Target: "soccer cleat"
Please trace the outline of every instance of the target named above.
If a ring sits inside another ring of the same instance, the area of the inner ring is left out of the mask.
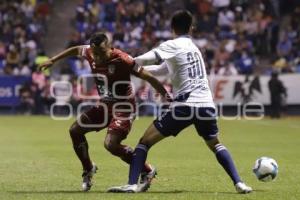
[[[92,169],[89,171],[84,171],[82,175],[83,179],[82,184],[82,190],[85,192],[89,191],[91,188],[93,184],[92,181],[92,179],[95,173],[97,172],[98,168],[95,163],[91,164],[93,165]]]
[[[248,186],[244,183],[242,182],[237,182],[239,183],[235,184],[236,191],[241,194],[244,194],[252,192],[252,188]]]
[[[118,186],[112,187],[107,190],[107,192],[112,193],[137,193],[142,192],[140,187],[136,184],[132,185],[130,185]]]
[[[151,171],[147,173],[146,172],[142,172],[141,175],[139,187],[141,191],[141,192],[145,192],[150,188],[152,180],[156,177],[157,173],[157,171],[155,167],[150,165]]]

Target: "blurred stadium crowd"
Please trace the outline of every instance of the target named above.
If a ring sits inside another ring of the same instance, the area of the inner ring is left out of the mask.
[[[43,46],[43,39],[46,35],[47,31],[47,21],[49,20],[50,10],[52,2],[51,0],[4,0],[0,2],[0,80],[5,81],[1,78],[4,76],[24,76],[32,78],[20,90],[21,103],[20,108],[36,113],[41,113],[41,107],[43,103],[42,99],[46,92],[46,86],[48,81],[46,77],[49,76],[49,73],[41,73],[36,70],[36,66],[48,58],[45,54]]]
[[[196,43],[201,50],[205,59],[208,73],[217,75],[258,74],[269,74],[275,70],[282,73],[300,73],[300,4],[293,0],[180,0],[82,0],[76,9],[76,16],[72,23],[74,29],[66,48],[71,46],[85,44],[93,32],[106,30],[112,39],[113,46],[124,50],[134,56],[144,53],[161,42],[173,38],[169,27],[170,23],[169,19],[174,10],[185,8],[191,11],[195,17],[195,21],[193,35]],[[49,81],[52,75],[48,72],[42,73],[37,71],[36,66],[48,58],[45,54],[43,43],[44,37],[47,37],[47,22],[51,13],[52,0],[2,0],[0,4],[0,76],[30,76],[32,81],[21,89],[21,95],[22,109],[28,110],[32,113],[44,113],[49,110],[49,105],[54,101],[49,92]],[[87,61],[77,58],[70,58],[62,71],[75,78],[90,72]],[[151,91],[147,85],[142,84],[137,93],[138,99],[142,99],[141,95]],[[72,99],[77,103],[81,101],[74,92]],[[73,87],[76,87],[76,81],[72,81]],[[88,92],[94,94],[95,90]]]
[[[0,2],[0,25],[1,29],[0,34],[0,74],[11,75],[22,75],[29,76],[35,71],[34,66],[39,61],[40,55],[44,53],[43,46],[43,37],[45,37],[47,30],[47,22],[49,15],[51,1],[45,0],[41,1],[29,0],[25,0],[13,1],[5,0]]]
[[[77,8],[76,21],[74,25],[76,31],[68,46],[85,43],[93,32],[100,30],[106,30],[110,33],[113,40],[113,45],[125,50],[134,56],[138,55],[150,49],[165,40],[173,38],[169,28],[170,17],[175,10],[185,7],[193,13],[195,17],[195,25],[194,36],[196,43],[202,51],[206,58],[208,68],[210,73],[225,75],[246,74],[251,74],[255,72],[264,73],[270,73],[271,69],[274,68],[284,73],[289,72],[300,72],[299,66],[300,46],[300,6],[294,7],[288,1],[270,0],[254,0],[250,1],[244,0],[187,0],[179,1],[169,0],[165,1],[149,0],[131,1],[133,0],[116,1],[104,0],[100,1],[92,0],[85,0]]]

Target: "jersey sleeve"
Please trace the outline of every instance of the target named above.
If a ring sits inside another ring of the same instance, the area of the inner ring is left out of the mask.
[[[153,65],[161,62],[162,61],[160,57],[157,55],[156,54],[153,50],[152,50],[148,52],[135,58],[134,59],[137,64],[141,66],[149,65]]]
[[[129,55],[124,55],[123,54],[122,59],[124,63],[124,64],[130,73],[135,75],[140,73],[143,69],[140,65],[137,64],[133,58]]]
[[[175,56],[176,56],[177,52],[176,49],[173,44],[171,40],[167,40],[169,41],[164,42],[157,47],[152,50],[153,51],[155,52],[156,56],[160,58],[162,60],[166,60],[171,58]]]
[[[168,66],[166,62],[164,62],[160,65],[152,65],[144,66],[144,69],[152,74],[152,75],[157,76],[167,75],[169,73]]]

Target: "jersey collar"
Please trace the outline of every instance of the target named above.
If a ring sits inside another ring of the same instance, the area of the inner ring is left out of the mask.
[[[184,35],[181,35],[176,38],[190,38],[192,37],[188,34]]]

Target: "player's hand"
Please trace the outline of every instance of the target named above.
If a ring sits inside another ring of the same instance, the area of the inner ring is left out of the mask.
[[[43,71],[51,67],[54,63],[52,59],[50,59],[40,64],[38,67],[39,70]]]

